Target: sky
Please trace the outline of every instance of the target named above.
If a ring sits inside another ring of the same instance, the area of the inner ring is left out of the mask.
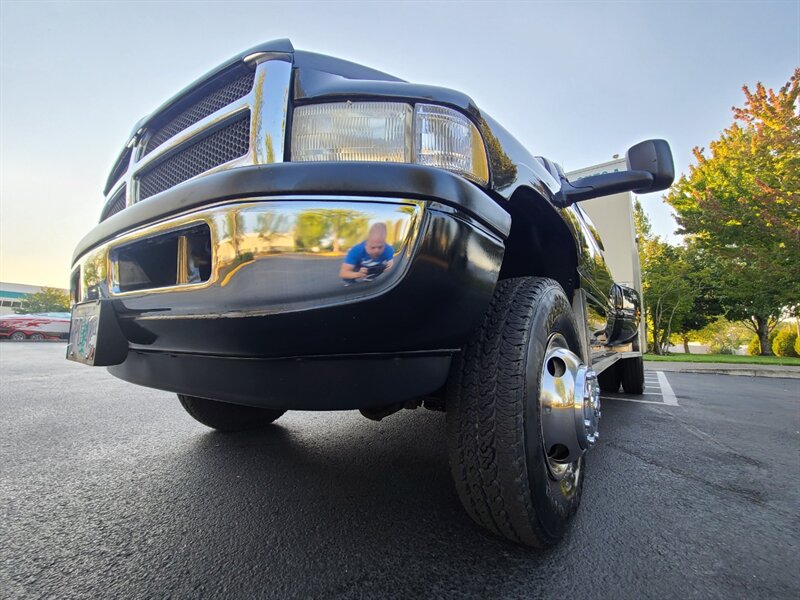
[[[0,2],[0,281],[67,287],[72,253],[77,242],[96,224],[103,204],[102,189],[108,173],[134,123],[180,89],[230,57],[265,40],[288,37],[297,48],[349,59],[411,81],[448,87],[467,93],[536,155],[546,156],[562,164],[567,171],[605,162],[642,139],[661,137],[670,141],[678,173],[688,172],[694,146],[708,146],[732,121],[731,106],[743,104],[742,85],[780,87],[800,64],[800,0],[777,2],[375,2],[223,2]],[[675,242],[675,224],[659,193],[640,197],[657,233]]]

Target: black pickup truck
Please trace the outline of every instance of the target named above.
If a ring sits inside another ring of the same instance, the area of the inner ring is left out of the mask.
[[[637,292],[615,284],[604,261],[600,238],[577,202],[623,191],[650,192],[666,189],[673,181],[672,156],[664,140],[642,141],[627,152],[628,170],[568,181],[558,164],[530,154],[466,95],[449,89],[413,84],[355,63],[294,49],[288,39],[265,43],[233,58],[177,94],[135,126],[108,178],[100,222],[76,246],[71,279],[72,319],[67,358],[107,369],[123,381],[175,392],[188,414],[210,427],[226,431],[268,426],[288,410],[357,410],[377,420],[403,407],[445,410],[452,476],[464,506],[475,522],[517,543],[543,547],[557,542],[580,502],[585,453],[598,439],[599,389],[642,393],[643,375],[639,334],[640,303]]]

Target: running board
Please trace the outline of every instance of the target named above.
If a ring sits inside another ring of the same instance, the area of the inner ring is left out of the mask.
[[[611,354],[606,355],[599,359],[592,362],[592,367],[598,374],[604,371],[619,360],[626,358],[642,357],[642,353],[638,351],[626,350],[622,350],[618,351],[610,348]]]

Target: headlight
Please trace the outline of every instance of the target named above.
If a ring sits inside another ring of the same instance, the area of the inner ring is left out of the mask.
[[[482,184],[488,184],[488,164],[482,137],[473,123],[459,112],[449,108],[427,104],[417,104],[413,110],[409,104],[382,102],[340,102],[297,107],[294,111],[291,146],[291,161],[358,161],[414,163],[441,168],[456,172]]]
[[[411,131],[412,111],[409,105],[401,103],[359,102],[341,102],[335,103],[303,106],[295,109],[292,127],[291,161],[361,161],[384,162],[411,162],[411,150],[408,143]]]

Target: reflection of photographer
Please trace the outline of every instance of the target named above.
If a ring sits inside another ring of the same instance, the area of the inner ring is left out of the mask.
[[[356,245],[349,250],[340,269],[340,277],[347,283],[372,281],[381,274],[392,267],[394,252],[393,247],[386,243],[387,229],[385,223],[376,223],[371,226],[366,240]]]

